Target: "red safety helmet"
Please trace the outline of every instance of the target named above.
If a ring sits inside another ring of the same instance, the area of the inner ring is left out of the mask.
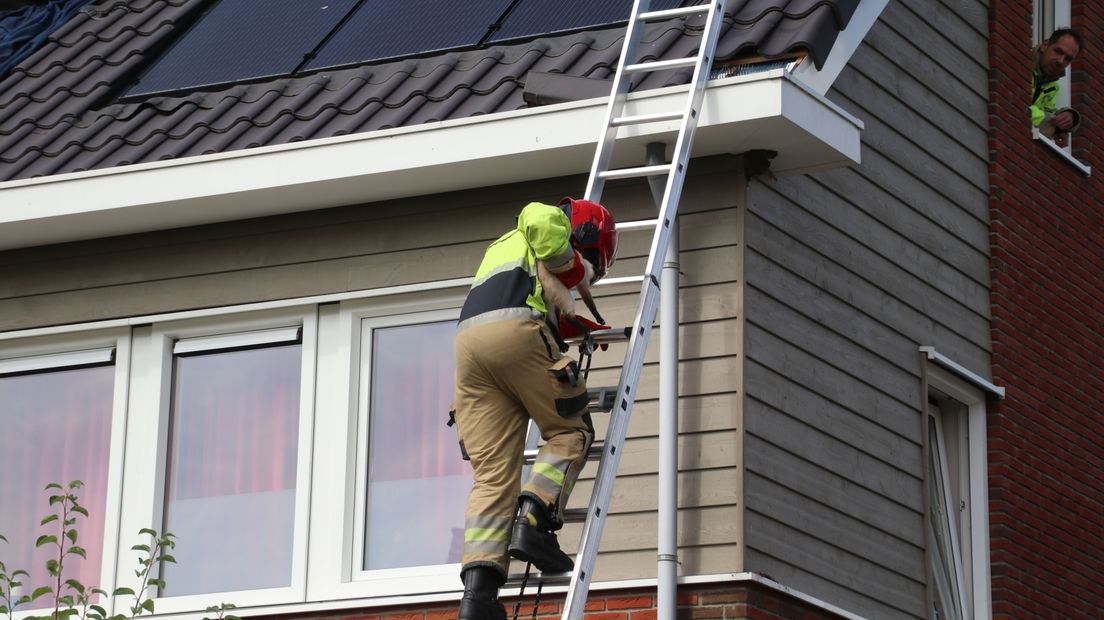
[[[568,215],[572,229],[570,243],[581,255],[591,263],[595,270],[594,282],[603,277],[615,261],[618,236],[614,219],[607,209],[598,203],[566,197],[557,205]]]

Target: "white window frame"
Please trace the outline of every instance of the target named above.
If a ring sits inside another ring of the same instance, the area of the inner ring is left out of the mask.
[[[135,349],[133,357],[135,372],[130,398],[131,423],[127,435],[123,506],[120,531],[122,535],[117,546],[119,585],[132,586],[136,553],[130,549],[140,528],[151,527],[163,531],[166,462],[173,373],[174,349],[178,341],[189,341],[192,346],[208,338],[208,350],[219,350],[228,338],[250,338],[263,330],[302,327],[302,347],[299,428],[290,585],[285,587],[161,597],[155,599],[157,614],[201,611],[209,605],[231,602],[241,608],[304,601],[306,589],[307,542],[311,489],[311,475],[317,339],[317,312],[315,306],[309,306],[157,323],[134,328]]]
[[[965,468],[959,480],[966,492],[969,513],[959,515],[962,520],[957,526],[962,530],[969,532],[970,548],[958,550],[959,560],[964,556],[969,558],[968,566],[959,566],[965,590],[971,593],[972,618],[990,618],[992,609],[990,578],[988,475],[987,458],[986,393],[979,389],[969,374],[964,376],[954,372],[955,365],[945,366],[935,363],[924,363],[924,375],[927,388],[923,393],[928,394],[934,389],[961,403],[966,409],[966,420],[961,421],[960,430],[965,432],[966,441],[961,446],[962,452],[958,457],[961,466]],[[923,431],[926,451],[934,449],[928,439],[928,417],[930,413],[925,409]],[[927,479],[928,459],[924,459],[925,479]],[[951,472],[945,470],[942,475],[949,481]],[[929,494],[934,492],[930,480],[927,485]],[[930,532],[931,524],[926,522],[926,532]],[[941,461],[946,466],[948,460],[944,457]],[[928,540],[928,546],[933,545],[935,541]]]
[[[4,367],[3,374],[33,369],[40,372],[70,368],[105,358],[108,351],[114,349],[114,379],[105,504],[104,529],[102,536],[102,560],[99,584],[84,584],[89,587],[100,587],[107,591],[114,590],[115,582],[119,526],[121,516],[121,501],[123,466],[123,449],[126,433],[128,383],[130,379],[131,340],[128,329],[111,329],[94,332],[68,332],[16,341],[0,341],[0,367]],[[12,615],[16,619],[43,613],[42,608],[23,606]],[[78,524],[77,528],[84,540],[93,535]],[[34,506],[39,514],[45,514],[47,506]],[[29,544],[34,541],[10,541],[9,544]],[[70,481],[55,481],[64,485]]]
[[[327,444],[315,450],[315,472],[314,505],[332,507],[326,510],[316,510],[311,523],[310,581],[307,594],[310,601],[427,594],[456,592],[459,588],[459,563],[425,567],[363,571],[363,534],[366,487],[367,448],[361,439],[367,437],[371,350],[371,329],[458,319],[465,291],[455,292],[410,295],[384,302],[377,300],[351,301],[321,308],[319,341],[322,351],[319,361],[316,436]],[[442,411],[440,422],[444,424],[447,412]],[[337,437],[347,438],[342,442],[332,441]]]
[[[1057,28],[1071,26],[1071,0],[1034,0],[1033,19],[1033,46],[1037,46]],[[1064,148],[1041,133],[1036,127],[1032,127],[1032,137],[1056,152],[1086,176],[1091,175],[1091,168],[1073,156],[1073,145],[1076,133],[1070,134],[1067,144]],[[1058,108],[1070,107],[1072,87],[1069,67],[1059,81],[1059,92],[1056,104]]]

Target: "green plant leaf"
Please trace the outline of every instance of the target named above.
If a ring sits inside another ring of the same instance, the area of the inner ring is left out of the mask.
[[[66,552],[66,554],[72,554],[77,555],[83,558],[86,558],[86,551],[83,547],[77,546],[71,546]]]
[[[140,551],[148,553],[150,549],[149,545],[143,544],[136,544],[131,547],[132,550]]]
[[[80,514],[86,517],[89,517],[89,513],[87,509],[82,506],[76,505],[72,506],[72,511]]]
[[[65,584],[72,589],[84,595],[86,588],[78,579],[72,578],[65,580]],[[93,593],[95,590],[93,588]]]
[[[105,608],[99,605],[93,604],[88,607],[95,612],[102,618],[107,615]]]
[[[44,490],[52,489],[56,489],[63,490],[63,488],[60,484],[56,483],[48,483],[44,488]]]
[[[149,578],[148,581],[148,585],[152,587],[165,588],[167,583],[162,579],[154,578]]]
[[[58,574],[60,565],[56,559],[51,559],[46,561],[46,566],[50,575],[55,576]]]
[[[154,599],[147,599],[141,602],[141,608],[146,610],[150,612],[150,613],[154,613]]]
[[[112,596],[135,595],[135,593],[133,589],[126,587],[120,587],[112,590]]]
[[[59,518],[57,514],[52,514],[45,517],[41,520],[40,525],[45,525],[51,522],[55,521]]]
[[[54,592],[50,586],[42,586],[35,589],[30,596],[30,600],[35,600],[40,597],[46,594]]]
[[[50,535],[42,535],[37,538],[35,545],[36,548],[40,547],[47,544],[56,544],[57,540],[56,536]]]
[[[68,529],[65,534],[68,539],[73,543],[76,543],[78,536],[78,531],[75,529]]]
[[[57,602],[68,607],[72,607],[74,604],[74,598],[70,595],[64,595],[57,598]]]
[[[6,537],[1,534],[0,535],[0,541],[2,541],[7,542],[7,541]]]
[[[158,534],[155,530],[148,528],[143,528],[139,530],[139,535],[146,534],[150,535],[156,538]]]
[[[70,607],[69,608],[62,610],[57,613],[57,617],[59,620],[63,620],[66,618],[77,615],[79,612],[77,609]]]
[[[53,495],[49,497],[49,505],[53,506],[63,501],[65,496],[57,495]]]
[[[166,554],[164,554],[159,557],[160,561],[165,562],[177,563],[177,562],[174,556]]]

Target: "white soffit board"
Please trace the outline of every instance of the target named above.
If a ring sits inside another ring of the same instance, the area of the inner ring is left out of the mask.
[[[855,10],[846,28],[840,32],[828,56],[820,70],[808,59],[801,63],[793,72],[794,77],[807,85],[816,92],[822,95],[826,93],[835,81],[839,74],[848,63],[855,52],[887,5],[889,0],[861,0]]]
[[[484,187],[588,172],[604,116],[606,97],[402,128],[187,158],[0,183],[0,249],[26,247]],[[759,74],[717,80],[710,84],[694,145],[694,157],[763,149],[779,152],[771,164],[774,174],[800,173],[859,163],[861,122],[781,69]],[[686,86],[645,91],[630,97],[629,114],[682,109]],[[623,139],[635,143],[618,148],[621,154],[644,153],[646,142],[674,139],[678,125],[672,122],[626,128]],[[639,161],[614,161],[614,165],[639,165]]]

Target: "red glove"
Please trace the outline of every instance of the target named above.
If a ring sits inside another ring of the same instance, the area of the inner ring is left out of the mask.
[[[574,257],[574,263],[572,267],[565,271],[554,274],[566,288],[570,290],[578,285],[585,277],[585,268],[583,265],[583,260],[579,252],[575,250]]]
[[[569,320],[567,316],[561,313],[559,321],[559,329],[561,338],[565,340],[581,336],[584,334],[576,324]],[[576,315],[575,320],[590,331],[609,329],[609,326],[599,324],[584,317]]]

